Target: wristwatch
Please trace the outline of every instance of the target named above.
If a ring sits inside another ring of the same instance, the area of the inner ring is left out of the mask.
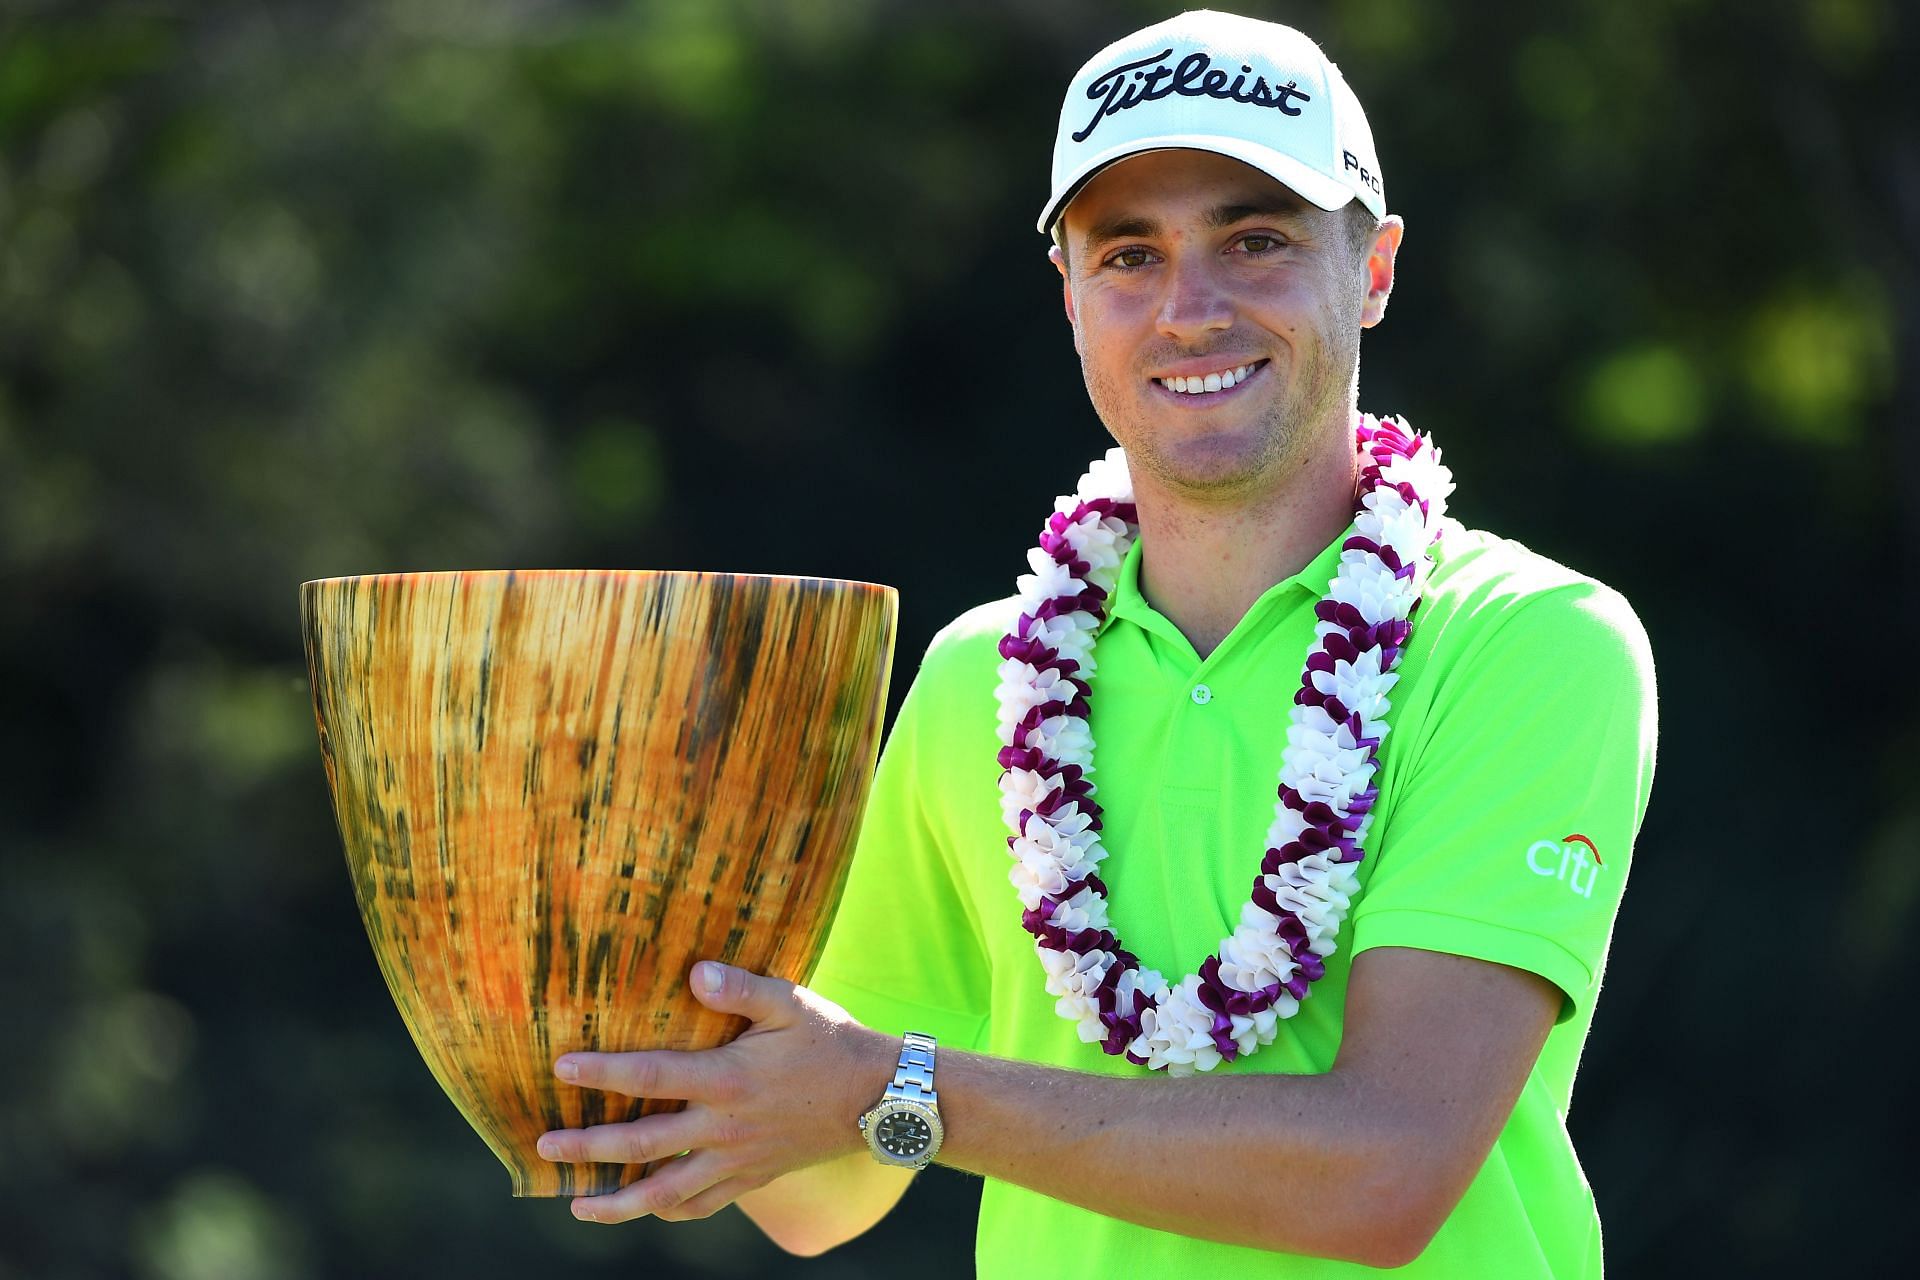
[[[927,1035],[909,1032],[905,1036],[895,1076],[879,1101],[859,1119],[859,1126],[876,1160],[889,1166],[924,1169],[941,1147],[944,1135],[934,1084],[935,1040]]]

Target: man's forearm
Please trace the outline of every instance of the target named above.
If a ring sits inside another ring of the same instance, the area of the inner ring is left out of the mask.
[[[1381,1095],[1340,1074],[1171,1080],[1112,1078],[951,1051],[941,1054],[939,1076],[947,1135],[941,1162],[1019,1185],[1100,1213],[1183,1235],[1378,1265],[1395,1265],[1418,1253],[1430,1231],[1419,1202],[1421,1144],[1410,1117],[1395,1115]]]
[[[941,1164],[1017,1184],[1101,1213],[1166,1231],[1262,1248],[1389,1265],[1420,1250],[1410,1191],[1420,1174],[1408,1118],[1397,1118],[1377,1095],[1346,1075],[1258,1076],[1182,1080],[1114,1078],[949,1050],[939,1054],[939,1081],[947,1133]],[[878,1165],[863,1148],[796,1172],[740,1198],[739,1205],[773,1241],[792,1253],[815,1255],[866,1232],[895,1205],[911,1180],[909,1172]],[[894,1039],[862,1031],[889,1055]]]
[[[941,1164],[1017,1184],[1094,1211],[1174,1233],[1270,1249],[1384,1265],[1406,1260],[1425,1243],[1410,1211],[1419,1143],[1409,1139],[1410,1127],[1354,1079],[1340,1074],[1175,1080],[1114,1078],[949,1050],[940,1054],[939,1076],[947,1134]],[[879,1165],[863,1148],[777,1179],[736,1202],[770,1239],[791,1253],[812,1256],[864,1233],[891,1210],[910,1183],[910,1172]]]

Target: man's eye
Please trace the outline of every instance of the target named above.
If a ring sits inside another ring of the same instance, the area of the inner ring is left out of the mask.
[[[1130,248],[1121,251],[1114,255],[1110,261],[1115,265],[1128,269],[1138,268],[1146,265],[1150,257],[1149,252],[1141,248]]]
[[[1282,243],[1278,237],[1264,234],[1255,234],[1244,237],[1240,242],[1243,249],[1252,254],[1263,254],[1282,247]]]

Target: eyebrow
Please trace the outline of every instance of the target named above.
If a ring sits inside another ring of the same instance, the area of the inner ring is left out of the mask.
[[[1234,203],[1218,205],[1206,211],[1202,224],[1209,230],[1219,230],[1249,219],[1261,217],[1297,219],[1305,207],[1299,203],[1270,200],[1262,200],[1251,203]],[[1137,237],[1153,237],[1161,233],[1160,224],[1153,219],[1139,215],[1122,213],[1096,223],[1089,230],[1083,246],[1088,252],[1114,240]]]

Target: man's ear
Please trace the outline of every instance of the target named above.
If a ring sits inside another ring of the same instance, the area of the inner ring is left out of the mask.
[[[1396,256],[1404,234],[1404,221],[1397,215],[1388,215],[1380,224],[1365,262],[1367,291],[1363,303],[1361,322],[1363,328],[1376,326],[1384,316],[1394,280]]]
[[[1074,330],[1076,351],[1079,345],[1078,330],[1071,280],[1068,271],[1063,249],[1057,244],[1048,249],[1048,257],[1062,276],[1062,295],[1065,314],[1070,327]]]

